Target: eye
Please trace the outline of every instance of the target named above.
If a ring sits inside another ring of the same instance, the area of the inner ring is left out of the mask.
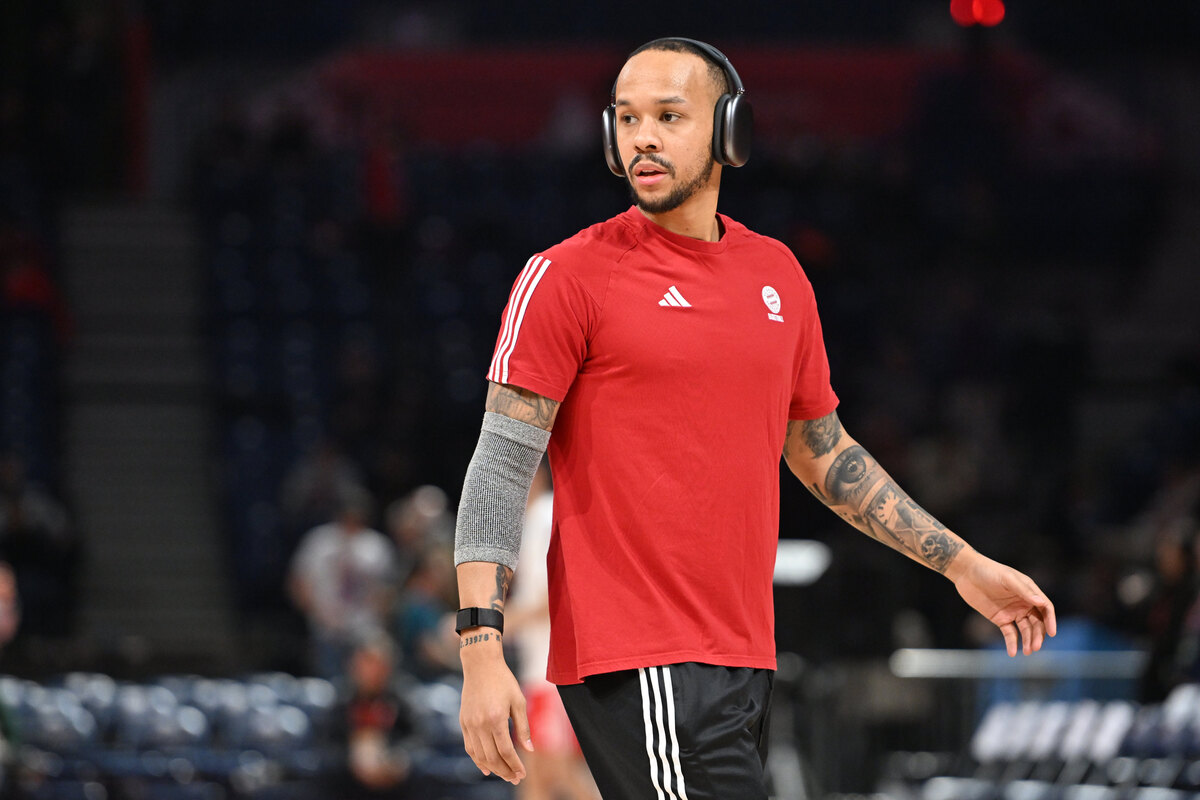
[[[676,121],[681,118],[681,115],[676,112],[669,111],[662,114],[662,120],[666,122],[672,122]]]
[[[632,124],[636,118],[631,114],[624,114],[619,117],[620,122],[624,124]]]

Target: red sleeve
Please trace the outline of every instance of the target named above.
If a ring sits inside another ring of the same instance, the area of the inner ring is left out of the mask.
[[[818,419],[832,412],[839,404],[830,382],[830,372],[820,320],[811,286],[805,282],[808,287],[807,302],[797,360],[797,375],[789,411],[789,419],[804,420]]]
[[[492,382],[517,386],[560,402],[564,399],[586,356],[588,336],[596,305],[581,284],[564,266],[554,263],[543,254],[531,258],[516,280],[504,312],[487,378]]]

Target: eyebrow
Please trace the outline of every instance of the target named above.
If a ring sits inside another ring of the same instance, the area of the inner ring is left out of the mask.
[[[671,105],[686,104],[687,102],[685,98],[678,96],[672,96],[654,101],[659,105]],[[624,99],[616,100],[615,106],[621,106],[630,105],[631,101]]]

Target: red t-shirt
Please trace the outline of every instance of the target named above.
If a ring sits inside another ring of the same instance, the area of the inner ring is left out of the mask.
[[[775,668],[772,580],[778,535],[779,465],[788,419],[817,419],[836,408],[813,290],[788,248],[721,215],[725,235],[716,243],[671,234],[632,208],[533,257],[518,277],[507,305],[488,378],[562,401],[548,447],[555,489],[553,532],[548,562],[552,634],[547,678],[554,683],[575,683],[592,674],[688,661],[739,667]]]

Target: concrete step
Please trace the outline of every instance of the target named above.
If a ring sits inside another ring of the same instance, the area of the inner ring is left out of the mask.
[[[159,579],[149,578],[145,579],[105,582],[93,582],[90,587],[101,597],[110,598],[110,608],[124,604],[113,602],[123,594],[132,594],[147,598],[153,597],[183,601],[184,608],[200,605],[211,607],[215,604],[223,604],[227,601],[224,587],[215,586],[210,572],[181,559],[171,564],[135,562],[130,565],[130,570],[141,569],[148,573],[162,575]]]
[[[151,260],[139,266],[137,262],[131,261],[136,255],[120,253],[112,255],[113,260],[123,260],[127,263],[106,268],[100,268],[92,264],[80,267],[65,285],[68,294],[86,310],[95,299],[122,295],[127,301],[127,307],[138,308],[138,302],[149,296],[161,297],[170,300],[174,297],[182,299],[192,299],[202,292],[203,287],[195,283],[189,274],[190,268],[186,263],[176,263],[163,260]]]
[[[68,216],[64,220],[63,248],[68,250],[124,249],[135,243],[142,250],[159,250],[175,253],[185,252],[192,253],[200,250],[194,226],[186,216],[172,212],[140,219],[138,215],[118,215],[107,218],[100,216],[85,220]]]
[[[234,648],[224,549],[210,473],[211,428],[205,405],[208,369],[202,331],[204,286],[195,267],[202,253],[196,227],[189,215],[167,206],[123,204],[75,208],[63,215],[64,286],[73,309],[79,334],[64,373],[70,401],[66,415],[64,464],[68,487],[89,542],[81,607],[82,634],[95,637],[141,636],[161,651],[229,656]]]
[[[90,404],[73,409],[71,418],[83,424],[92,426],[98,432],[107,431],[119,436],[144,430],[166,428],[170,430],[179,430],[187,424],[198,425],[196,414],[202,408],[199,402],[169,404],[159,403],[145,403],[131,400],[124,403]]]
[[[133,311],[115,306],[98,309],[72,309],[78,336],[83,337],[100,334],[154,339],[162,337],[184,336],[195,338],[197,349],[206,350],[204,322],[199,315],[175,309],[162,309],[157,307]]]
[[[64,379],[69,386],[82,386],[101,387],[115,385],[142,386],[184,386],[201,387],[207,384],[207,370],[200,364],[181,363],[170,365],[157,365],[150,367],[134,365],[123,365],[85,364],[73,365],[67,369]]]
[[[183,316],[193,320],[200,313],[202,304],[199,292],[189,289],[177,289],[173,287],[150,287],[139,285],[134,280],[124,284],[118,283],[96,292],[81,291],[79,296],[69,295],[72,308],[76,310],[75,319],[80,332],[105,331],[114,317],[128,316],[136,320],[161,322],[163,318]]]

